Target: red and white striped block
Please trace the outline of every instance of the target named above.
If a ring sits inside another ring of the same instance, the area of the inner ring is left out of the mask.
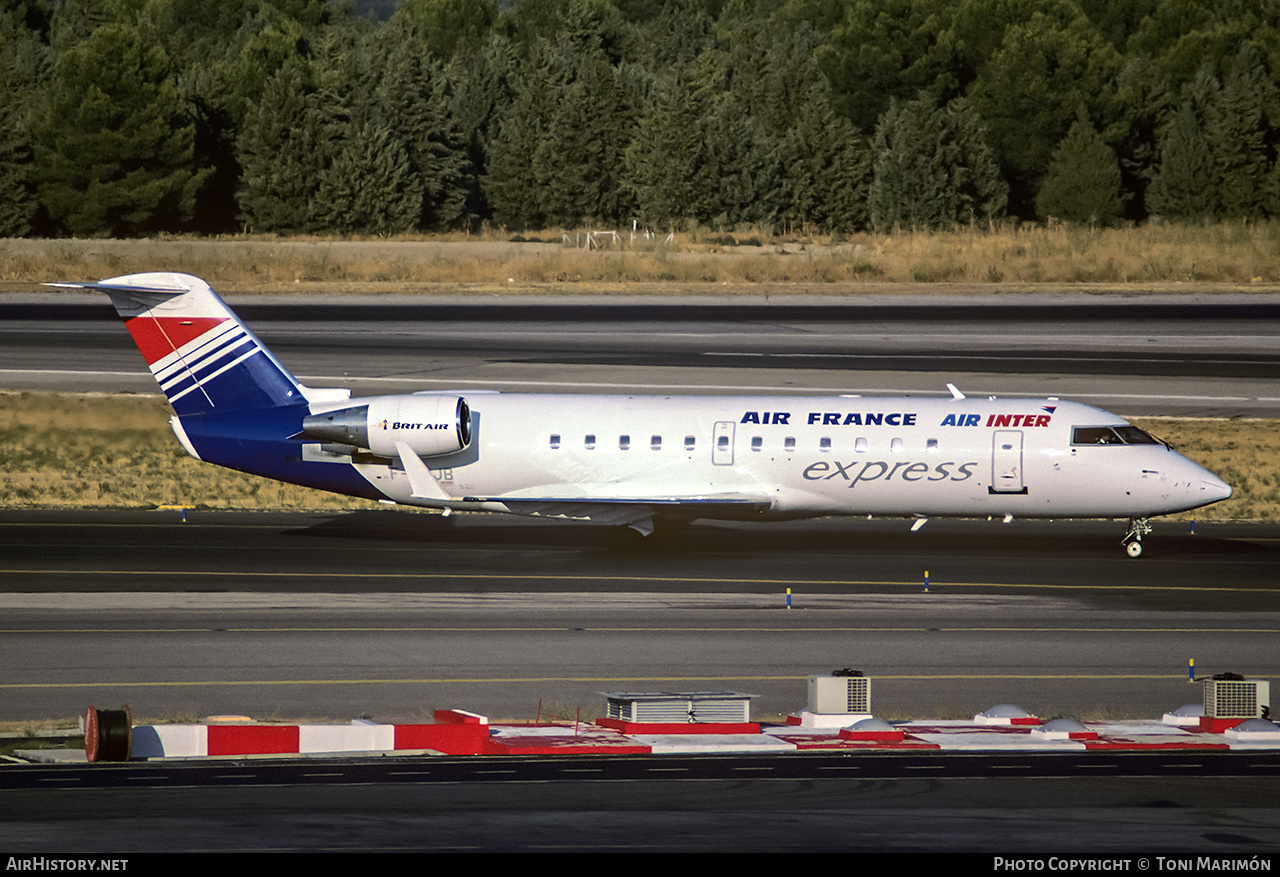
[[[132,753],[134,758],[276,755],[409,750],[431,750],[453,755],[473,755],[487,751],[489,736],[488,719],[475,714],[443,709],[435,713],[436,723],[399,725],[356,722],[346,725],[183,724],[134,726]]]

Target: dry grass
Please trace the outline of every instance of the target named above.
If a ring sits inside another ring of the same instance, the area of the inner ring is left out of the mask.
[[[1124,229],[1025,226],[994,231],[972,229],[948,233],[886,236],[870,250],[869,260],[883,270],[883,278],[891,281],[1043,284],[1054,283],[1150,284],[1154,283],[1243,284],[1276,283],[1280,278],[1280,224],[1223,223],[1196,227],[1151,225]]]
[[[482,290],[539,291],[590,283],[589,292],[626,292],[636,285],[659,284],[725,293],[754,292],[759,284],[772,285],[771,293],[793,291],[842,293],[875,284],[1005,284],[1007,288],[1052,284],[1257,286],[1280,283],[1280,222],[1193,225],[1150,225],[1120,229],[1007,225],[932,233],[908,231],[833,237],[702,230],[666,237],[632,237],[628,231],[602,249],[583,249],[583,231],[548,230],[530,239],[495,232],[478,238],[321,239],[242,237],[219,239],[179,238],[132,241],[0,241],[0,281],[32,284],[54,279],[92,279],[147,270],[179,270],[205,277],[223,290],[244,291],[312,290],[317,283],[345,289],[378,283],[381,290],[431,292],[434,284]]]
[[[201,463],[186,456],[168,427],[169,409],[161,396],[0,393],[0,508],[148,508],[166,504],[233,509],[333,510],[381,507],[377,503],[274,482]],[[1177,449],[1221,476],[1236,489],[1232,499],[1193,513],[1198,520],[1280,520],[1280,424],[1271,420],[1165,419],[1145,418],[1133,421],[1174,444]]]
[[[1246,520],[1275,522],[1280,519],[1280,422],[1262,419],[1207,419],[1144,418],[1132,420],[1135,424],[1168,441],[1181,453],[1211,470],[1234,488],[1232,499],[1174,517],[1207,521]]]
[[[377,507],[377,503],[283,484],[203,464],[187,456],[168,427],[168,406],[160,396],[0,393],[0,506],[38,508],[148,508],[168,504],[213,508],[255,508],[317,510]]]
[[[10,735],[15,734],[26,735],[32,739],[37,739],[36,734],[43,732],[56,732],[83,733],[78,727],[78,717],[67,718],[63,717],[55,719],[38,719],[0,722],[0,734]]]

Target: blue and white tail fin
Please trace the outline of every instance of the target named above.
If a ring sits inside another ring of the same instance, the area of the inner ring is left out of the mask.
[[[49,285],[99,290],[108,294],[176,414],[182,415],[299,405],[307,402],[304,389],[232,312],[204,280],[181,273],[155,272],[110,278],[96,283],[61,283]]]

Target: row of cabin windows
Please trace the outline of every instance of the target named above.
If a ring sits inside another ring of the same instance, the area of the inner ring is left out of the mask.
[[[618,446],[620,450],[629,450],[631,446],[631,437],[627,435],[619,435]],[[595,434],[587,434],[584,438],[584,447],[589,450],[596,448],[597,438]],[[656,451],[662,448],[662,437],[654,434],[650,439],[650,448]],[[684,449],[688,451],[694,450],[696,446],[696,438],[690,435],[684,437]],[[557,434],[551,434],[549,441],[550,448],[554,450],[561,447],[561,436]]]
[[[859,453],[867,452],[869,448],[868,441],[865,437],[856,437],[854,450]],[[890,451],[896,453],[903,451],[904,443],[902,438],[895,437],[890,440]],[[763,451],[763,437],[756,436],[751,438],[750,447],[753,452]],[[620,450],[629,450],[631,446],[631,437],[627,435],[619,435],[618,446]],[[684,436],[684,451],[694,451],[697,441],[693,435]],[[828,452],[832,449],[832,441],[830,437],[821,437],[819,441],[819,451]],[[796,451],[796,438],[786,437],[783,444],[785,453]],[[593,434],[587,434],[584,438],[585,449],[591,450],[596,447],[597,437]],[[654,434],[650,439],[650,449],[656,451],[662,449],[662,437]],[[552,450],[559,449],[561,445],[561,436],[557,434],[550,434],[549,445]],[[926,452],[937,452],[939,444],[937,438],[926,439]],[[728,450],[730,441],[727,435],[718,436],[717,445],[722,450]]]

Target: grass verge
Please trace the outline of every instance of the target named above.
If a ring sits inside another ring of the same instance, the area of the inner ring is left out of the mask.
[[[875,284],[1003,284],[1012,291],[1019,285],[1078,284],[1259,288],[1280,283],[1280,222],[1223,222],[1195,226],[1150,224],[1118,229],[1007,224],[937,232],[893,231],[836,237],[702,229],[666,237],[597,237],[603,248],[587,250],[585,231],[556,229],[538,233],[535,239],[495,232],[471,238],[318,239],[251,236],[114,241],[78,240],[0,240],[0,282],[31,283],[63,279],[92,279],[150,270],[178,270],[203,276],[220,289],[239,292],[352,287],[378,283],[380,291],[430,291],[433,284],[493,290],[543,292],[577,284],[591,284],[590,292],[620,293],[635,285],[664,284],[669,295],[687,285],[720,293],[756,292],[761,284],[780,294],[792,291],[841,293]]]

